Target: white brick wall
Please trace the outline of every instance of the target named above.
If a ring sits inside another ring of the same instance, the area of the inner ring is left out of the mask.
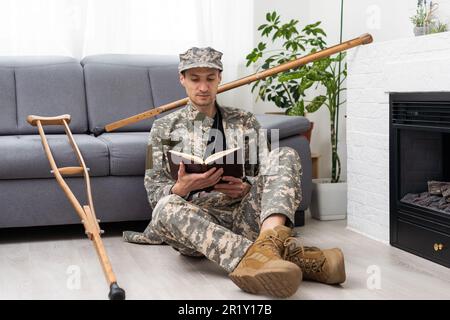
[[[389,92],[440,91],[450,91],[450,32],[444,33],[377,43],[352,49],[348,54],[347,104],[348,208],[348,228],[383,242],[389,243]]]

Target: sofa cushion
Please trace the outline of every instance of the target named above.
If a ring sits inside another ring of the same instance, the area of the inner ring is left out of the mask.
[[[83,133],[87,131],[87,123],[83,71],[78,61],[68,57],[0,57],[0,111],[2,115],[0,122],[0,134],[8,135],[15,134],[28,134],[37,133],[37,129],[26,122],[26,117],[31,114],[46,116],[54,116],[67,113],[72,115],[72,120],[70,124],[71,130],[75,133]],[[64,133],[63,126],[52,126],[47,128],[47,133]]]
[[[14,134],[18,133],[17,121],[16,106],[15,86],[14,73],[14,69],[10,68],[0,67],[0,114],[1,112],[0,121],[0,135],[5,134]]]
[[[279,139],[283,139],[292,136],[301,134],[306,132],[310,127],[310,123],[308,119],[304,117],[298,116],[277,115],[269,114],[257,114],[256,117],[259,122],[264,129],[268,129],[268,135],[270,139],[271,134],[270,129],[279,129]]]
[[[18,135],[14,136],[0,136],[0,179],[17,179],[48,178],[53,176],[50,172],[50,164],[44,152],[39,135]],[[108,148],[102,141],[89,135],[83,134],[74,134],[74,138],[82,154],[86,164],[90,169],[90,176],[107,176],[109,172]],[[46,136],[58,167],[73,166],[79,166],[76,157],[69,143],[66,135],[58,134],[51,134]]]
[[[170,85],[174,80],[178,81],[178,72],[174,69],[175,73],[160,78],[151,75],[150,68],[178,66],[178,59],[174,56],[142,55],[97,55],[84,58],[81,63],[84,67],[85,75],[89,125],[91,131],[96,127],[102,128],[107,124],[141,113],[159,105],[167,96],[171,102],[178,96],[173,90],[174,86]],[[121,128],[115,131],[129,132],[134,131],[149,131],[154,119],[147,119]],[[153,86],[159,88],[154,91]],[[157,102],[153,101],[156,95]]]
[[[108,146],[110,157],[110,174],[116,176],[143,176],[145,171],[145,161],[147,145],[149,136],[148,132],[121,132],[117,133],[105,133],[98,137]]]
[[[164,66],[154,67],[149,69],[149,75],[152,91],[152,95],[155,107],[157,107],[173,102],[177,100],[183,99],[187,96],[186,92],[184,88],[179,81],[178,64],[174,64],[169,66]],[[167,111],[156,116],[156,118],[160,118],[183,107],[179,107],[174,109]]]
[[[97,127],[102,128],[108,124],[137,114],[147,110],[153,108],[153,103],[147,69],[134,67],[109,65],[103,64],[87,64],[84,68],[86,83],[86,91],[88,111],[88,118],[90,131]],[[116,130],[117,131],[148,131],[151,127],[153,119],[138,122]]]

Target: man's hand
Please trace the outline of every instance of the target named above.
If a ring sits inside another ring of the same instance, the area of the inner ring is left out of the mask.
[[[223,172],[222,168],[216,170],[216,168],[212,168],[206,172],[201,174],[199,173],[194,173],[190,174],[185,172],[185,166],[183,162],[180,162],[178,173],[178,180],[172,188],[172,193],[185,197],[187,195],[192,191],[202,189],[217,184],[221,180]]]
[[[242,181],[241,179],[230,176],[223,176],[221,180],[229,182],[227,183],[221,183],[217,184],[214,186],[214,190],[221,192],[232,198],[237,198],[245,196],[251,188],[250,184],[247,183]]]

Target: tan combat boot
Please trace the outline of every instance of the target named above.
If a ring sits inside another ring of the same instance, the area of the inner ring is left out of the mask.
[[[291,234],[291,229],[284,226],[277,226],[276,228],[267,230],[261,233],[254,243],[248,250],[236,268],[229,276],[236,285],[244,291],[256,294],[268,294],[277,297],[288,297],[294,294],[297,290],[302,279],[302,273],[299,267],[295,264],[291,262],[283,260],[282,255],[284,251],[284,242]]]
[[[344,257],[343,252],[337,248],[321,250],[316,247],[305,247],[299,244],[296,238],[290,238],[285,241],[285,248],[284,257],[285,259],[294,263],[300,267],[302,271],[304,280],[310,280],[328,284],[339,284],[345,282],[346,279]]]

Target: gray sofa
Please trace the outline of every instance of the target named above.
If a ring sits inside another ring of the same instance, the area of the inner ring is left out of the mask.
[[[72,116],[71,129],[90,170],[94,201],[97,215],[104,222],[142,220],[151,219],[151,209],[148,204],[143,183],[147,137],[152,125],[151,119],[96,137],[91,134],[92,129],[166,103],[185,97],[185,92],[179,83],[177,69],[177,56],[136,55],[98,55],[87,57],[80,61],[67,57],[0,57],[0,228],[70,224],[79,223],[78,217],[50,172],[48,161],[43,151],[37,130],[25,121],[29,114],[52,116],[68,113]],[[298,151],[303,163],[303,200],[298,210],[297,225],[302,223],[302,213],[309,206],[311,189],[311,165],[309,143],[303,135],[311,125],[304,117],[291,117],[280,115],[257,115],[258,119],[264,128],[280,128],[280,146],[291,146]],[[46,132],[58,166],[70,166],[76,164],[76,160],[61,126],[46,126]],[[83,178],[74,177],[67,180],[79,199],[85,203]]]

